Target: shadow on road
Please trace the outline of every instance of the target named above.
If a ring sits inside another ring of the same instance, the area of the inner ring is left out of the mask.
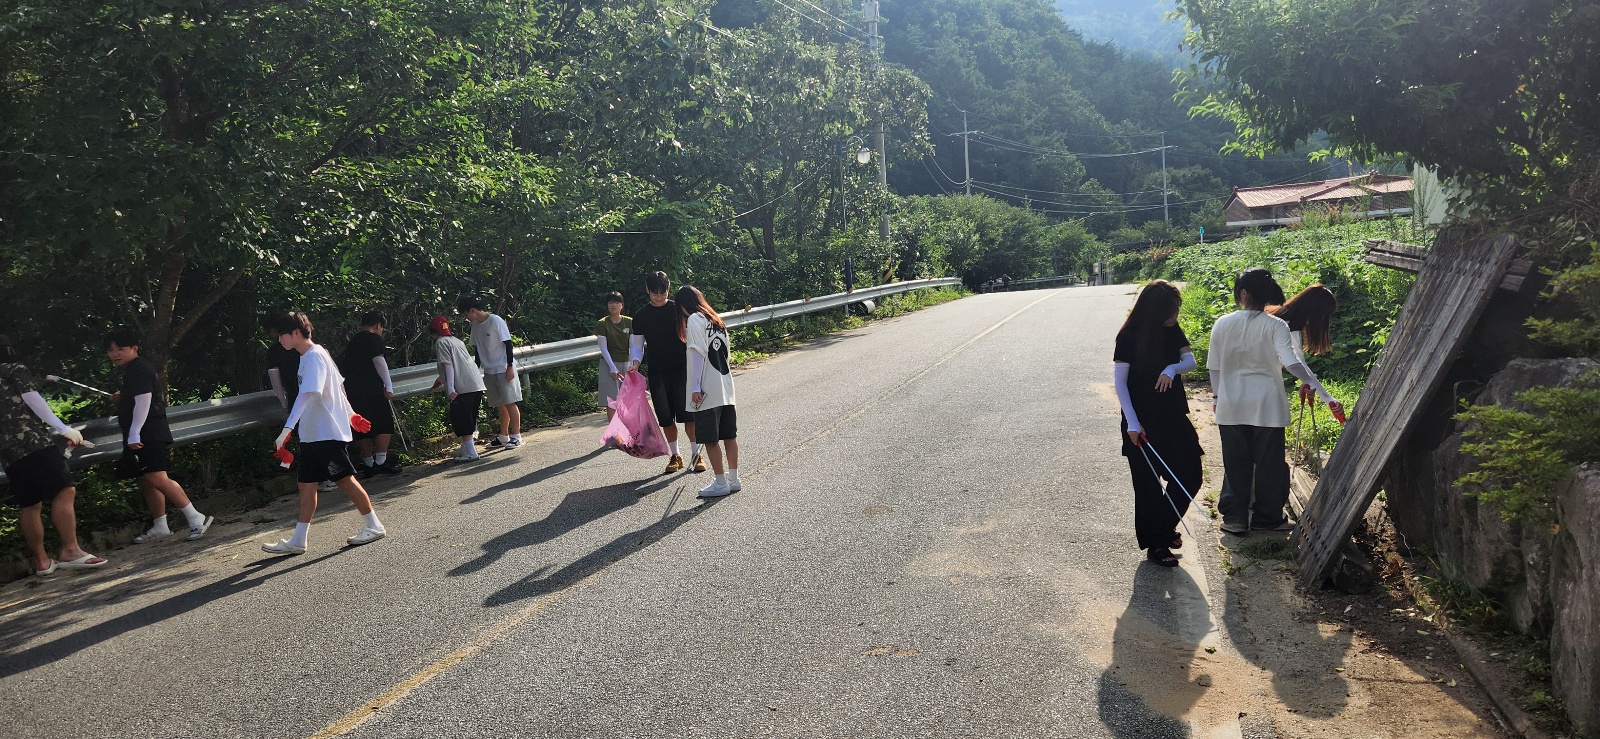
[[[651,493],[664,489],[677,481],[677,477],[649,478],[569,493],[545,518],[531,522],[482,543],[483,555],[459,566],[447,573],[452,577],[470,574],[483,570],[513,550],[551,541],[583,525],[630,506]]]
[[[13,652],[14,645],[26,642],[18,636],[43,633],[37,629],[30,629],[30,615],[14,618],[5,627],[4,649],[0,653],[0,680],[59,660],[132,631],[184,614],[221,599],[247,591],[272,579],[322,562],[349,550],[341,549],[322,556],[299,561],[291,566],[269,570],[271,566],[285,560],[277,557],[265,558],[245,566],[239,573],[188,592],[182,593],[123,615],[33,647]],[[186,578],[178,576],[143,585],[140,593]],[[47,614],[60,614],[60,609],[50,609]],[[41,620],[50,618],[42,613]]]
[[[529,473],[519,478],[490,487],[462,501],[461,504],[466,504],[480,502],[506,491],[540,483],[572,470],[607,451],[606,447],[600,447],[580,457],[559,462]],[[482,463],[478,463],[467,472],[457,474],[471,474],[486,467]]]
[[[677,511],[642,529],[625,534],[576,561],[548,575],[543,574],[550,568],[541,568],[519,581],[489,596],[484,602],[484,607],[495,607],[560,591],[614,564],[662,539],[699,514],[712,507],[723,498],[703,499],[699,505]]]
[[[1136,571],[1129,603],[1118,619],[1113,636],[1112,663],[1100,678],[1098,702],[1100,719],[1120,739],[1142,738],[1160,739],[1189,737],[1188,723],[1173,717],[1186,714],[1198,701],[1206,689],[1192,681],[1189,668],[1212,626],[1203,591],[1183,568],[1165,568],[1144,560]]]

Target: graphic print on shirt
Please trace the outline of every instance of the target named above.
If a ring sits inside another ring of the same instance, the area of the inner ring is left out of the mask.
[[[712,326],[708,325],[706,330],[708,337],[708,348],[707,357],[708,363],[723,375],[728,375],[730,371],[729,366],[729,354],[726,334]]]

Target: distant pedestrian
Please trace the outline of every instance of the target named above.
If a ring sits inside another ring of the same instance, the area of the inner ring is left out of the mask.
[[[274,449],[281,449],[297,424],[301,441],[297,464],[299,503],[296,527],[292,537],[261,546],[270,555],[301,555],[307,550],[309,529],[318,505],[318,484],[325,480],[335,481],[363,518],[363,529],[346,540],[349,546],[359,546],[386,537],[386,530],[376,514],[368,495],[355,476],[356,470],[349,457],[348,446],[353,439],[352,425],[361,425],[345,394],[343,378],[328,351],[312,341],[312,322],[302,313],[287,313],[272,319],[281,344],[301,355],[298,377],[299,393],[274,444]]]
[[[1178,288],[1162,279],[1148,283],[1141,291],[1130,314],[1117,335],[1113,357],[1115,390],[1122,412],[1121,454],[1127,459],[1134,489],[1134,527],[1139,548],[1146,550],[1149,561],[1174,568],[1179,562],[1171,550],[1183,546],[1177,527],[1203,481],[1202,452],[1198,436],[1188,416],[1189,409],[1182,376],[1198,367],[1188,340],[1177,322],[1181,299]]]
[[[107,560],[84,551],[76,538],[75,485],[57,437],[74,447],[84,443],[81,433],[60,421],[38,391],[30,372],[21,364],[10,339],[0,334],[0,466],[6,474],[11,502],[18,510],[18,523],[31,559],[32,570],[36,576],[47,576],[61,569],[93,569],[107,564]],[[51,503],[51,518],[60,540],[59,559],[50,559],[45,550],[42,507],[45,502]]]
[[[693,286],[684,286],[676,292],[675,301],[684,319],[681,330],[687,347],[688,379],[688,406],[695,414],[696,438],[703,444],[716,478],[699,492],[699,498],[715,498],[738,492],[743,488],[738,474],[739,456],[735,394],[730,361],[731,346],[726,325],[701,292]]]
[[[396,426],[396,421],[391,403],[393,396],[393,381],[386,358],[387,348],[383,339],[386,319],[380,312],[366,312],[361,317],[361,330],[353,335],[340,355],[339,366],[345,378],[345,388],[354,412],[367,419],[371,425],[370,431],[353,433],[361,453],[361,473],[364,479],[379,473],[392,475],[401,473],[398,463],[387,454]]]
[[[522,445],[520,405],[522,394],[515,368],[512,337],[506,322],[501,316],[487,312],[482,302],[476,298],[462,298],[457,305],[458,311],[469,320],[472,343],[480,365],[488,404],[496,409],[499,422],[499,434],[490,446],[513,448]]]
[[[455,461],[474,461],[479,458],[475,445],[479,410],[485,394],[485,384],[464,343],[453,335],[448,319],[443,316],[436,316],[428,327],[435,337],[434,349],[440,376],[431,389],[444,391],[450,401],[448,416],[453,432],[460,442],[460,450],[451,458]]]
[[[631,344],[633,320],[629,316],[623,315],[624,297],[619,291],[612,291],[606,298],[607,315],[599,320],[594,331],[601,352],[598,369],[598,401],[604,408],[607,421],[612,419],[614,412],[607,401],[615,401],[628,366]]]
[[[167,507],[169,503],[185,516],[188,527],[187,539],[193,541],[201,538],[215,519],[198,511],[180,484],[167,475],[171,467],[170,448],[174,440],[167,421],[166,406],[167,389],[154,363],[139,356],[140,337],[130,329],[122,328],[110,333],[105,340],[106,353],[111,362],[122,370],[122,387],[114,396],[124,446],[123,455],[115,469],[121,479],[137,479],[152,518],[152,526],[134,539],[135,543],[143,543],[172,535],[167,518]]]
[[[665,273],[657,271],[647,277],[645,283],[649,302],[634,312],[629,369],[638,369],[642,360],[648,364],[648,387],[654,412],[668,444],[671,455],[663,474],[675,473],[685,468],[684,459],[680,452],[677,425],[682,424],[690,446],[692,471],[698,473],[706,470],[705,462],[695,448],[696,430],[694,416],[686,406],[686,348],[681,332],[682,316],[676,303],[669,297],[670,283]]]
[[[1251,529],[1282,531],[1291,529],[1285,514],[1290,482],[1285,452],[1285,430],[1291,418],[1282,379],[1284,369],[1329,400],[1336,413],[1342,413],[1342,406],[1330,396],[1296,352],[1287,322],[1264,311],[1285,303],[1283,291],[1266,268],[1251,268],[1241,273],[1234,282],[1234,297],[1240,309],[1219,318],[1213,327],[1207,363],[1216,400],[1216,420],[1221,438],[1226,482],[1217,502],[1224,532],[1245,537]]]

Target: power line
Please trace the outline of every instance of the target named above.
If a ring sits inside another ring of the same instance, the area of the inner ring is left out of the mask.
[[[1092,159],[1117,158],[1147,154],[1162,151],[1164,147],[1156,147],[1133,152],[1110,154],[1098,154],[1078,153],[1056,150],[1051,150],[1011,141],[987,134],[974,134],[978,142],[994,148],[1039,156],[1072,157],[1080,160]],[[983,139],[994,139],[1001,142],[989,141]]]
[[[826,23],[802,12],[794,7],[780,0],[773,0],[771,1],[789,10],[798,16],[818,25],[828,30],[865,46],[866,42],[854,35],[843,31],[832,28]]]
[[[801,2],[813,8],[824,15],[847,27],[851,28],[860,33],[865,33],[865,30],[846,21],[834,15],[827,10],[817,5],[809,0],[798,0]]]
[[[1012,185],[974,180],[974,183],[980,183],[992,186],[1034,193],[1068,196],[1132,196],[1162,192],[1162,189],[1156,189],[1123,193],[1099,192],[1068,192],[1048,191],[1025,188]]]
[[[940,166],[936,158],[933,158],[933,162],[936,168],[938,168],[941,175],[953,185],[963,185],[963,182],[955,180],[942,170],[942,166]],[[931,157],[925,156],[924,159],[927,159]]]
[[[713,226],[719,225],[733,221],[763,209],[775,203],[791,194],[801,187],[817,179],[822,175],[820,173],[796,184],[787,191],[779,195],[766,203],[728,218],[717,221],[707,225]]]
[[[744,39],[739,38],[728,31],[712,24],[707,21],[695,18],[673,8],[668,6],[662,6],[662,10],[672,13],[684,19],[698,24],[709,30],[717,33],[735,41],[747,47],[754,47],[754,44]]]
[[[949,191],[945,188],[943,183],[933,173],[933,171],[928,169],[927,164],[928,157],[924,156],[921,160],[921,164],[924,169],[929,175],[934,184],[939,188],[942,194],[949,195]]]

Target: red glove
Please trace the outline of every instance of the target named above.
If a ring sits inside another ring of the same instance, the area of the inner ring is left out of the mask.
[[[1335,402],[1330,402],[1329,404],[1330,410],[1335,418],[1339,423],[1344,424],[1348,421],[1341,405]]]
[[[1300,403],[1304,406],[1308,406],[1315,403],[1315,393],[1308,384],[1301,384],[1298,391]]]
[[[273,457],[278,460],[279,466],[283,469],[287,470],[292,466],[294,458],[293,454],[283,447],[279,447],[273,453]]]
[[[358,414],[352,414],[350,421],[351,429],[359,433],[368,433],[373,426],[369,420]]]

